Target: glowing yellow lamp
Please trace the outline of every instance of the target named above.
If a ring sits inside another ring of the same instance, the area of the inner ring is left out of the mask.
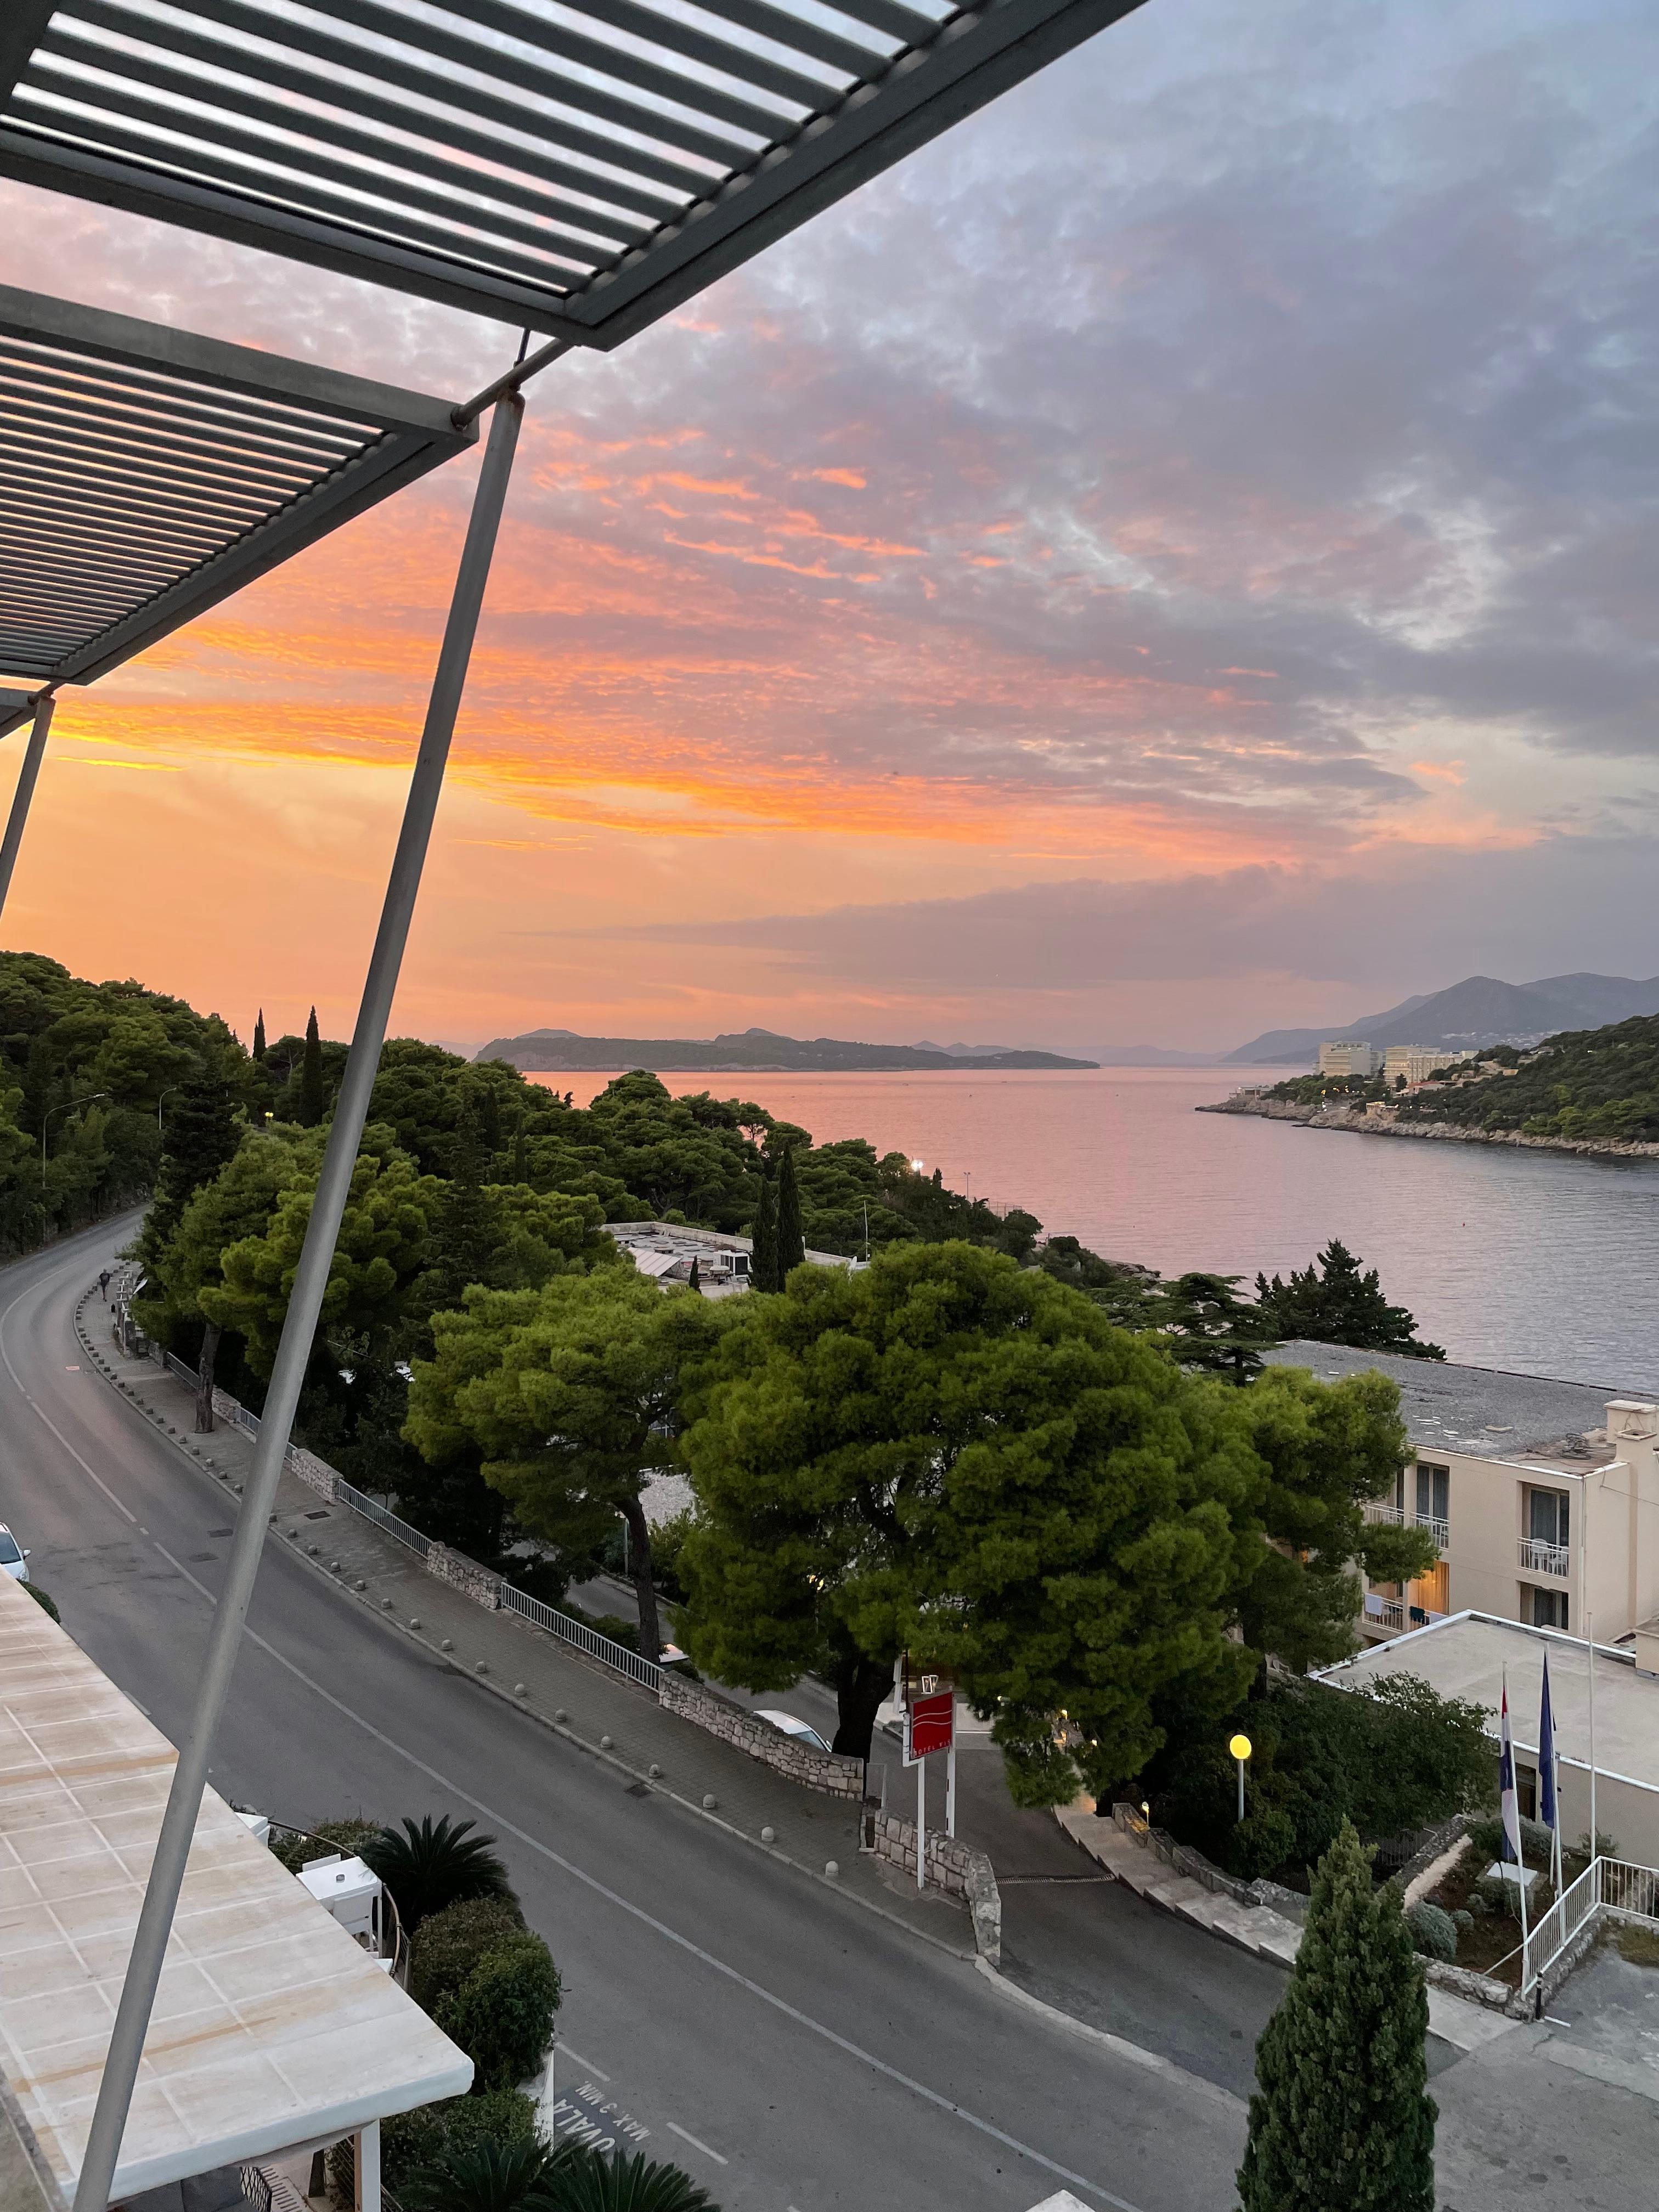
[[[1252,1754],[1253,1747],[1249,1737],[1241,1733],[1233,1735],[1230,1740],[1229,1747],[1230,1753],[1237,1759],[1248,1759]]]

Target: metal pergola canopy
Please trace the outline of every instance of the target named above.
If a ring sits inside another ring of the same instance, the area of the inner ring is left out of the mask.
[[[476,427],[456,428],[450,404],[290,360],[0,286],[0,676],[40,687],[89,683],[473,441]],[[0,735],[25,718],[28,694],[0,690]]]
[[[957,9],[920,0],[6,0],[0,10],[0,173],[283,254],[602,349],[629,337],[788,230],[1135,7],[1140,0],[989,0]]]

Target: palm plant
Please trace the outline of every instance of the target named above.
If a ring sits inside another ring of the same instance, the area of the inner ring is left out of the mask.
[[[643,2154],[607,2156],[562,2144],[547,2164],[526,2212],[720,2212],[714,2200],[682,2170],[670,2164],[648,2161]]]
[[[513,2141],[489,2140],[446,2154],[420,2170],[402,2185],[399,2200],[405,2212],[548,2212],[549,2200],[544,2191],[550,2153],[540,2140],[533,2136]]]
[[[494,1849],[494,1836],[471,1834],[475,1824],[470,1820],[453,1823],[447,1814],[435,1822],[425,1816],[418,1825],[405,1816],[402,1833],[388,1826],[361,1846],[360,1856],[392,1895],[405,1930],[411,1934],[424,1918],[458,1901],[482,1897],[513,1897],[505,1866]]]

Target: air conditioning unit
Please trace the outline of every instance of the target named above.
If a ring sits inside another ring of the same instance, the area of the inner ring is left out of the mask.
[[[378,1955],[380,1908],[382,1884],[359,1857],[344,1857],[338,1853],[309,1862],[296,1876],[310,1894],[362,1947]]]

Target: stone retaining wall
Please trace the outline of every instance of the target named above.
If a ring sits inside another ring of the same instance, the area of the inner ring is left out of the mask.
[[[862,1803],[865,1781],[864,1761],[842,1755],[822,1753],[697,1685],[664,1669],[659,1689],[660,1705],[800,1784],[846,1801]]]
[[[985,1854],[940,1832],[930,1831],[926,1838],[926,1882],[968,1904],[972,1916],[976,1951],[994,1966],[1000,1962],[1001,1902],[991,1862]],[[870,1809],[864,1818],[864,1846],[875,1856],[915,1878],[917,1863],[915,1824],[884,1810]]]
[[[499,1610],[500,1578],[463,1553],[434,1541],[423,1561],[425,1571],[489,1610]]]

